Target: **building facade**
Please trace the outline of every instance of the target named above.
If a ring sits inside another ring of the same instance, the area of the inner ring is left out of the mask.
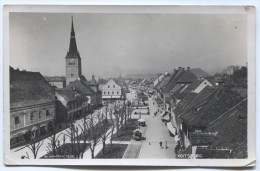
[[[67,122],[72,121],[75,119],[82,117],[88,109],[88,98],[85,96],[81,94],[77,90],[73,89],[56,89],[56,90],[55,94],[57,99],[57,104],[56,102],[57,109],[56,118],[58,122]]]
[[[31,132],[35,130],[37,138],[53,130],[53,125],[56,111],[55,108],[55,99],[54,92],[51,86],[44,78],[39,72],[31,72],[15,70],[11,68],[10,71],[10,142],[11,148],[17,146],[20,144],[24,143],[30,139]]]
[[[108,99],[106,100],[113,99],[124,99],[124,97],[123,88],[119,85],[118,85],[114,79],[111,79],[103,86],[102,91],[102,99],[104,100]]]

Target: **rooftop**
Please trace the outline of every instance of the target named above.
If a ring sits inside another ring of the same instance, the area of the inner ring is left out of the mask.
[[[13,70],[14,69],[10,70],[10,104],[11,108],[28,106],[45,103],[54,101],[54,95],[51,95],[54,91],[51,86],[39,72],[33,72],[25,71]]]

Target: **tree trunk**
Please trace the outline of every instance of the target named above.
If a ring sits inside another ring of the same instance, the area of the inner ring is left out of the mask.
[[[106,144],[105,143],[105,138],[103,141],[103,147],[102,152],[104,156],[105,153],[105,148]]]
[[[94,150],[95,149],[91,150],[91,158],[94,159]]]

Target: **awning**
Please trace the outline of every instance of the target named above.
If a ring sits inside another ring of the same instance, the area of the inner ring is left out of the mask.
[[[165,111],[163,111],[161,115],[161,117],[163,117],[168,113]]]
[[[132,132],[138,132],[142,133],[142,130],[141,129],[137,129]]]
[[[138,122],[145,122],[145,120],[141,118],[141,119],[138,120]]]
[[[170,114],[166,115],[163,119],[167,121],[170,121],[170,116],[168,115]]]
[[[176,128],[174,127],[173,126],[171,122],[167,122],[167,127],[170,132],[174,135],[176,135]]]

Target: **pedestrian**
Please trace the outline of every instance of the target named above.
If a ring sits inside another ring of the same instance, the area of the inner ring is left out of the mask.
[[[160,141],[160,142],[159,145],[160,143],[160,148],[162,148],[162,141]]]
[[[165,148],[167,149],[168,148],[167,143],[167,141],[165,141]]]

